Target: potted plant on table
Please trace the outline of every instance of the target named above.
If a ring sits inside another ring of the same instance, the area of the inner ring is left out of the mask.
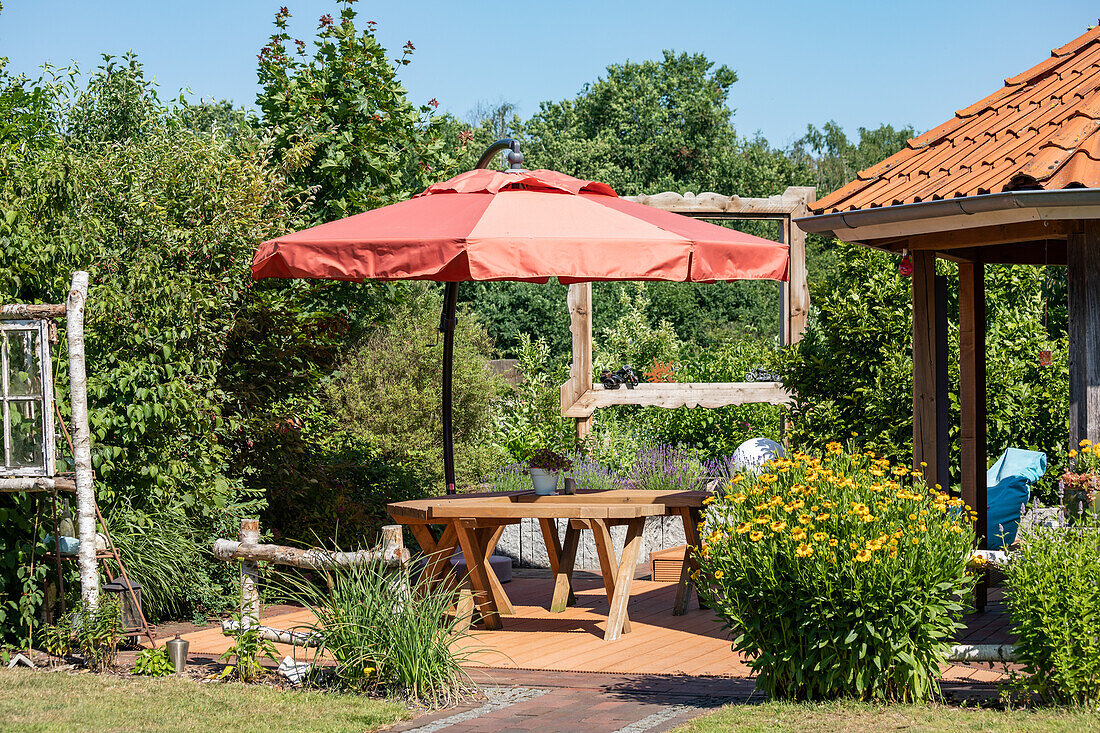
[[[555,493],[562,472],[570,470],[573,465],[568,458],[549,449],[539,449],[532,452],[528,457],[528,468],[536,495],[551,495]]]
[[[1059,484],[1067,518],[1074,522],[1078,521],[1084,516],[1086,511],[1093,513],[1097,511],[1095,503],[1100,497],[1097,493],[1097,489],[1100,485],[1100,445],[1094,445],[1088,438],[1079,442],[1078,450],[1070,450],[1067,456],[1071,459],[1072,470],[1068,469],[1060,478]]]

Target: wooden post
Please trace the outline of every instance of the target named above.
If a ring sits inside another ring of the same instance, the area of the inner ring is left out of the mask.
[[[913,382],[913,470],[924,470],[927,484],[932,485],[936,483],[935,469],[938,453],[937,406],[937,368],[935,326],[937,319],[935,289],[935,253],[928,251],[914,251],[911,256],[913,268],[912,281],[912,358]],[[933,468],[922,468],[921,463]]]
[[[1100,247],[1100,221],[1085,221],[1082,234],[1070,234],[1067,244],[1067,264],[1069,323],[1069,427],[1070,447],[1074,448],[1084,438],[1100,443],[1100,252],[1095,248]]]
[[[242,590],[242,622],[246,619],[251,619],[252,624],[259,624],[260,614],[260,601],[258,588],[259,578],[259,566],[256,560],[242,560],[240,564],[242,582],[241,586]],[[246,546],[253,546],[259,544],[259,519],[242,519],[239,534],[240,544]]]
[[[950,489],[950,424],[948,320],[947,314],[948,298],[948,286],[946,277],[937,275],[935,279],[935,300],[936,306],[935,329],[935,360],[936,376],[935,380],[936,408],[936,443],[937,449],[935,467],[936,482],[945,490]]]
[[[963,499],[977,514],[975,530],[979,538],[978,548],[987,548],[986,505],[986,353],[985,346],[986,328],[984,278],[984,266],[980,263],[964,262],[959,264],[960,399],[961,486]]]
[[[90,432],[87,399],[87,382],[84,341],[84,311],[88,293],[89,276],[86,271],[74,272],[66,305],[66,326],[70,383],[70,400],[77,503],[79,551],[78,558],[82,600],[89,609],[97,609],[99,597],[99,578],[96,557],[96,508],[90,449]]]
[[[794,344],[800,341],[806,326],[810,304],[805,253],[806,234],[802,229],[793,223],[793,219],[809,215],[808,203],[816,197],[816,189],[808,187],[790,187],[784,193],[783,198],[798,198],[794,208],[782,223],[784,239],[789,245],[789,259],[790,263],[789,280],[786,285],[785,312],[786,343]]]
[[[572,336],[572,363],[570,369],[570,377],[567,388],[569,392],[567,404],[572,404],[592,386],[592,284],[587,282],[569,285],[567,302],[570,316],[570,329]],[[576,438],[581,445],[591,429],[592,415],[575,418]]]

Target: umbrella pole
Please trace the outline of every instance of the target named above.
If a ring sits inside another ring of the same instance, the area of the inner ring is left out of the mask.
[[[442,410],[443,444],[446,490],[446,494],[456,494],[456,485],[453,443],[452,388],[453,354],[458,286],[458,282],[446,282],[444,303],[440,329],[443,333]]]

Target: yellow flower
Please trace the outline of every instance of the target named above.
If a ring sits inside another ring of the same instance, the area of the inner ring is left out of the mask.
[[[776,533],[781,532],[786,528],[786,523],[782,521],[774,521],[770,526],[771,530]]]
[[[816,532],[811,536],[815,542],[822,542],[827,538],[827,534],[823,532]]]
[[[858,562],[868,562],[871,558],[871,553],[868,549],[863,549],[856,553],[854,560]]]
[[[799,515],[798,519],[799,523],[804,524],[808,524],[813,520],[813,516],[804,512],[803,514]]]
[[[812,555],[814,551],[811,545],[805,543],[801,543],[798,548],[796,552],[798,557],[808,557]]]
[[[910,513],[907,518],[911,521],[916,521],[918,516],[914,513]]]
[[[1084,447],[1089,446],[1093,443],[1088,439],[1084,439],[1079,442],[1079,447]]]
[[[838,546],[838,540],[835,538],[831,538],[829,541],[829,546],[834,547]]]
[[[850,549],[854,550],[858,548],[859,546],[860,545],[856,542],[849,542]]]
[[[1073,458],[1077,457],[1078,453],[1076,450],[1071,449],[1068,454],[1068,458]]]
[[[746,521],[739,524],[736,530],[738,534],[745,534],[751,530],[752,524]]]
[[[731,481],[732,485],[736,485],[740,483],[744,478],[742,475],[738,474]]]
[[[757,516],[753,521],[757,524],[765,524],[770,521],[770,517],[764,516]]]
[[[914,536],[911,540],[911,544],[915,546],[919,544],[919,538],[915,537]]]
[[[723,576],[724,578],[724,572],[721,570],[716,570],[714,574],[715,579],[720,580]]]
[[[763,532],[759,531],[752,531],[749,536],[751,541],[756,542],[763,538]]]
[[[714,497],[713,495],[709,495],[704,499],[702,503],[705,505],[709,505],[710,504],[714,501]]]
[[[830,515],[831,514],[825,513],[821,513],[816,516],[817,521],[824,521],[828,519],[829,519]]]

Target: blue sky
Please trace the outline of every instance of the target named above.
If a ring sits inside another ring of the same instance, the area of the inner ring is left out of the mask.
[[[407,39],[417,46],[413,62],[399,73],[414,102],[437,98],[444,109],[464,118],[480,102],[511,101],[528,117],[542,101],[572,97],[613,62],[659,58],[662,49],[699,52],[739,73],[731,97],[735,125],[741,133],[762,132],[773,144],[786,145],[801,135],[807,125],[835,119],[850,132],[884,122],[927,129],[999,87],[1005,79],[1048,57],[1050,49],[1078,36],[1098,20],[1095,0],[896,2],[770,0],[709,2],[484,2],[363,2],[358,3],[361,21],[377,20],[379,37],[395,59]],[[335,0],[191,0],[185,3],[166,0],[6,0],[0,19],[0,54],[10,58],[10,69],[34,75],[42,61],[94,68],[101,54],[135,50],[167,98],[186,86],[199,98],[228,98],[251,105],[256,93],[255,56],[271,32],[271,18],[283,3],[293,12],[292,33],[308,41],[320,15],[335,12]]]

